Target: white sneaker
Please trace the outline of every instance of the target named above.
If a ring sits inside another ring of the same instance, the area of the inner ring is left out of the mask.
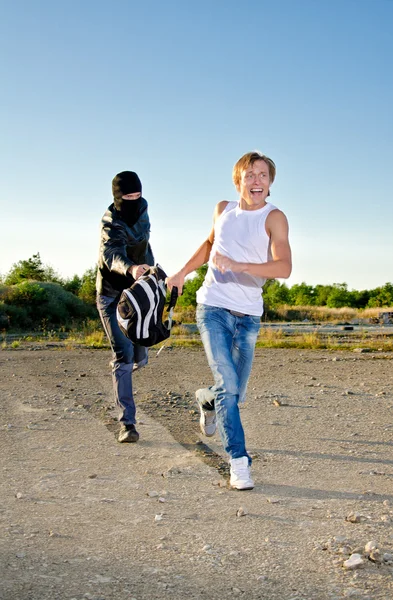
[[[200,412],[200,427],[202,432],[205,436],[210,437],[214,436],[216,429],[217,422],[216,421],[216,410],[208,410],[204,408],[202,401],[200,397],[206,389],[200,389],[195,393]]]
[[[254,483],[251,478],[249,462],[247,455],[239,458],[233,459],[230,460],[230,486],[235,489],[240,490],[250,490],[254,488]]]

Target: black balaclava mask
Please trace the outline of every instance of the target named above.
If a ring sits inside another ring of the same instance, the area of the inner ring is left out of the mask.
[[[142,196],[136,200],[126,200],[122,198],[122,196],[135,193],[142,193],[142,185],[138,176],[135,172],[125,171],[116,175],[112,181],[112,188],[114,200],[114,205],[116,209],[121,215],[123,219],[130,227],[136,223],[139,217],[142,203]]]

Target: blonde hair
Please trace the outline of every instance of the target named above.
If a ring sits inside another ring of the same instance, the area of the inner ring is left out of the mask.
[[[245,171],[257,161],[262,160],[268,165],[270,183],[273,184],[276,174],[276,167],[274,161],[265,155],[262,154],[258,151],[254,151],[245,154],[237,161],[233,168],[232,175],[233,182],[237,190],[240,191],[240,185],[242,173]]]

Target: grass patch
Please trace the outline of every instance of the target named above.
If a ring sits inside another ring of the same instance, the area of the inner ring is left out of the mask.
[[[92,348],[109,348],[109,343],[104,332],[102,331],[95,331],[84,336],[83,343],[88,346]]]
[[[315,331],[304,333],[299,332],[291,333],[285,333],[282,329],[264,328],[259,333],[256,346],[260,348],[284,348],[307,349],[322,350],[320,349],[337,350],[353,350],[356,348],[366,348],[372,351],[383,351],[388,352],[393,351],[393,338],[386,335],[380,336],[369,336],[363,332],[358,336],[327,335]]]
[[[190,334],[189,335],[189,330],[184,325],[180,324],[178,325],[174,325],[171,330],[171,336],[184,336],[188,337]]]

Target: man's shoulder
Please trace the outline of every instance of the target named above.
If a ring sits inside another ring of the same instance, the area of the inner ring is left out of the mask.
[[[268,214],[266,218],[266,226],[268,230],[273,231],[279,231],[282,229],[288,229],[288,221],[286,216],[282,210],[272,205]]]
[[[231,201],[221,200],[223,201],[218,202],[215,208],[215,216],[216,218],[222,214],[225,210],[228,210],[232,208],[236,208],[237,202]]]
[[[276,206],[269,203],[269,205],[268,203],[269,211],[267,217],[270,220],[277,220],[286,219],[286,217],[284,213],[281,209]]]

